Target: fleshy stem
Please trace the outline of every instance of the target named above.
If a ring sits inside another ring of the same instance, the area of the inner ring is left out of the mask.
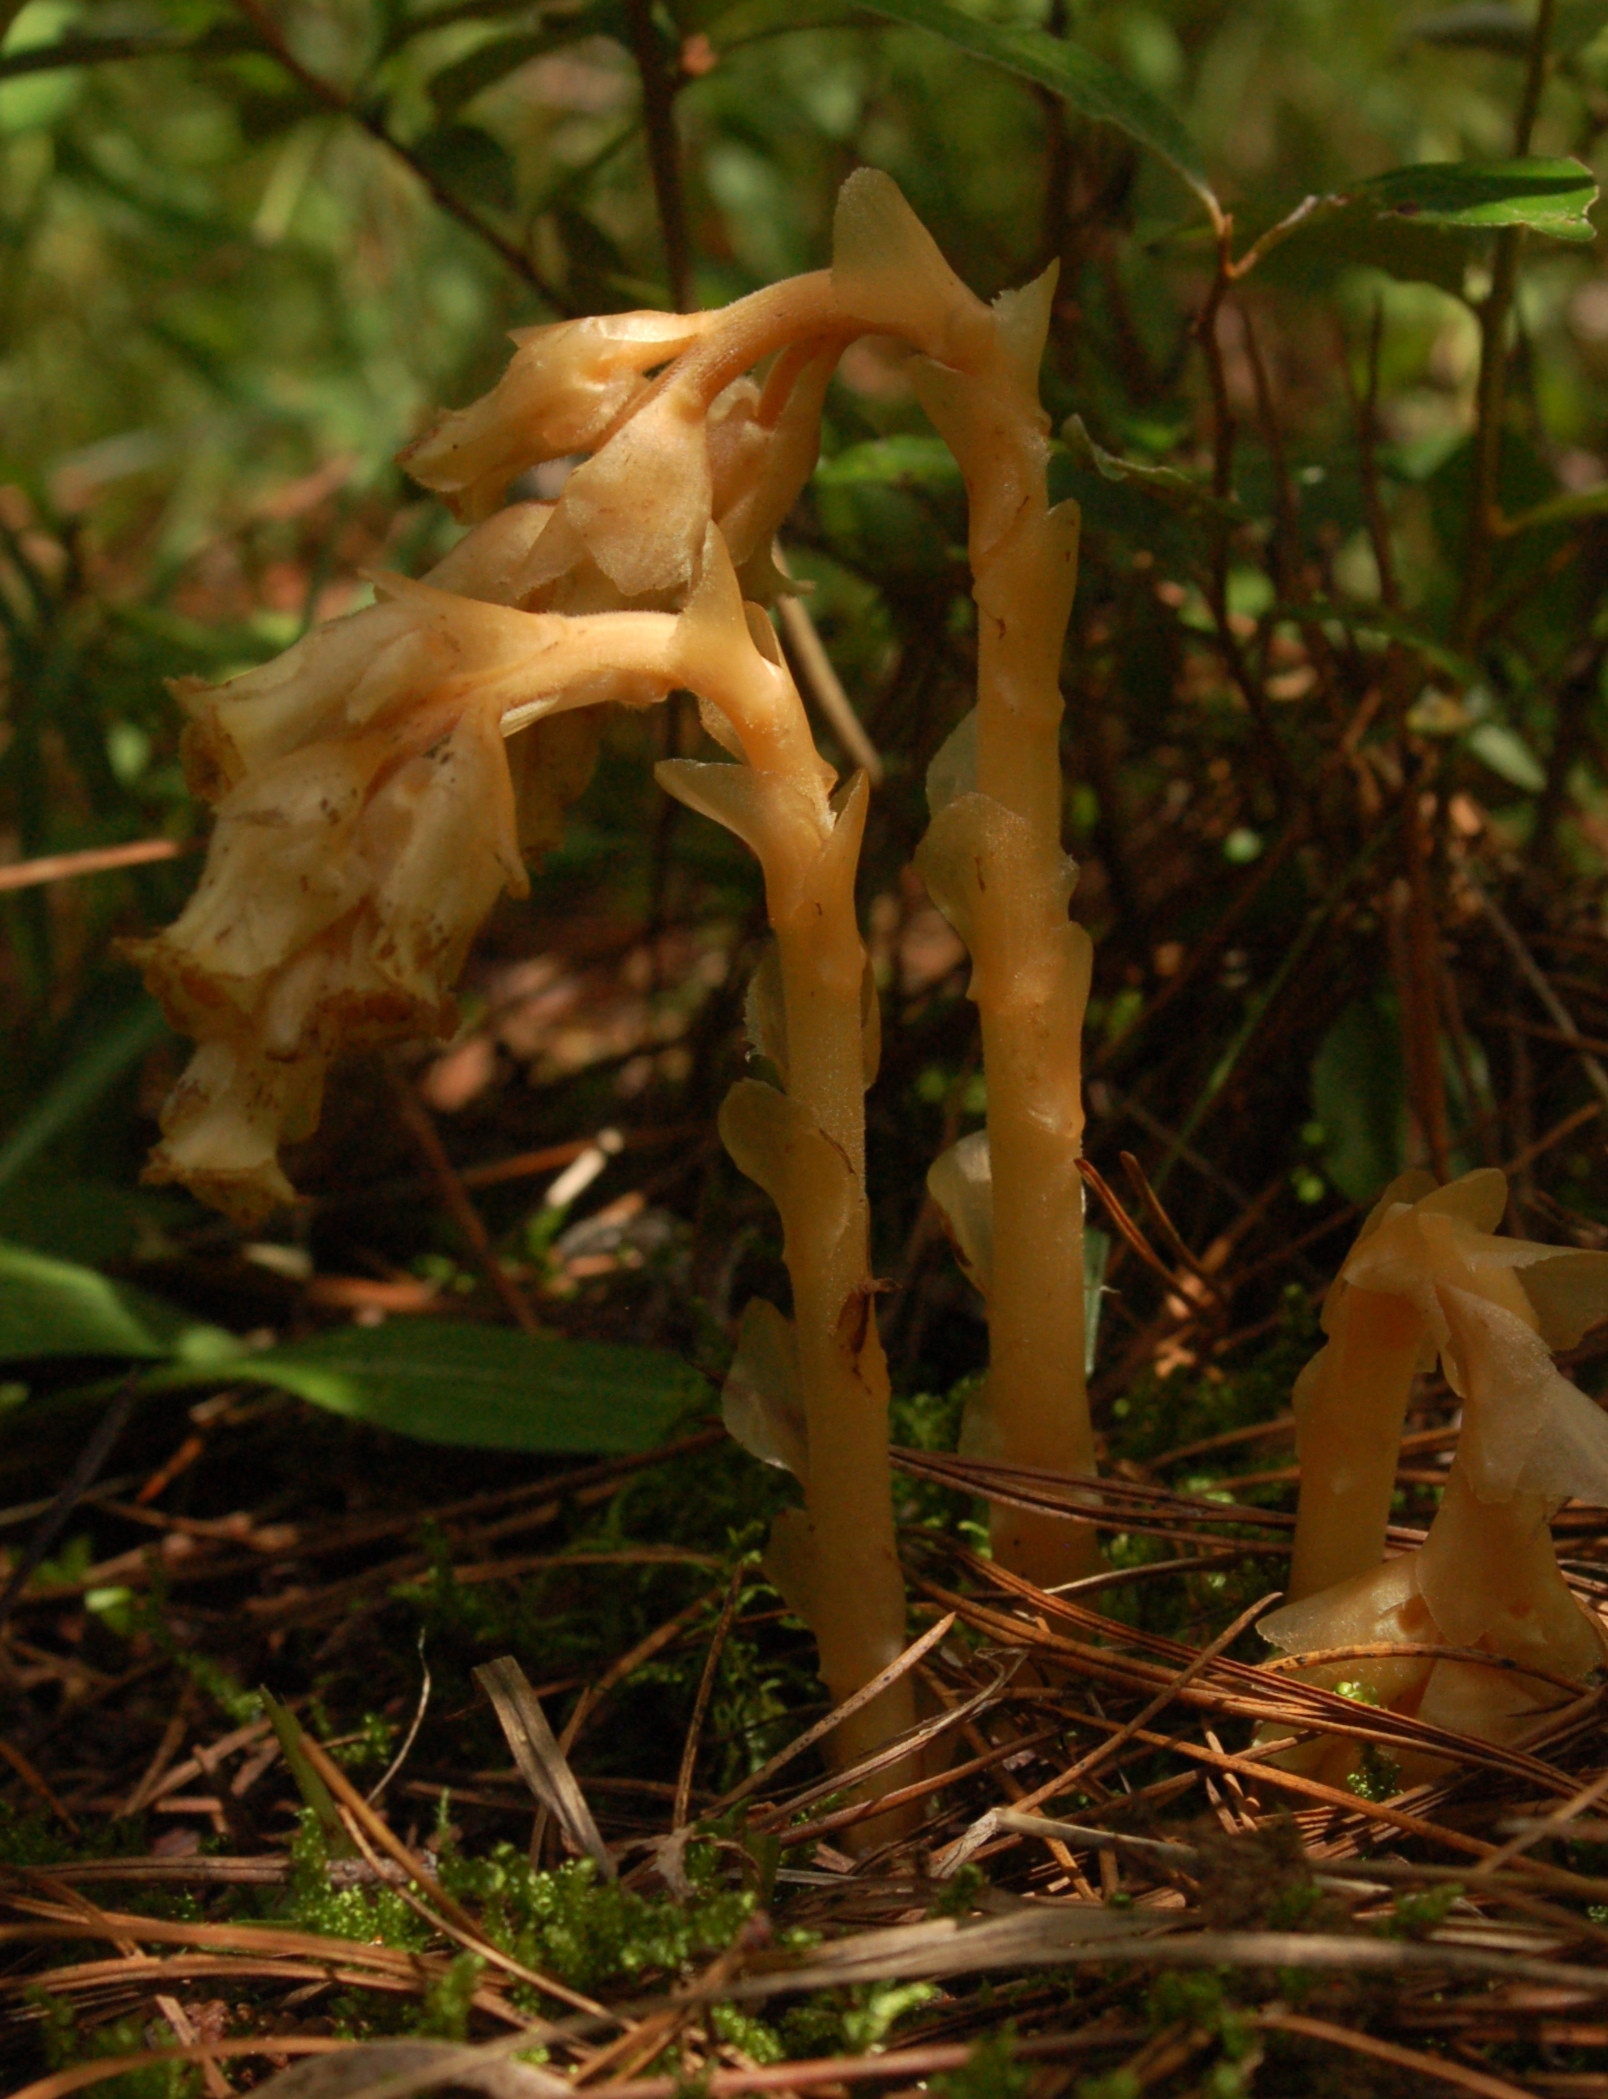
[[[1027,503],[1008,533],[973,561],[979,617],[977,790],[1022,819],[1031,879],[997,880],[980,897],[973,945],[987,1097],[993,1227],[988,1408],[999,1443],[1011,1462],[1063,1474],[1092,1475],[1096,1464],[1086,1387],[1082,1181],[1078,1169],[1083,1132],[1081,1026],[1088,985],[1067,982],[1078,972],[1066,917],[1062,809],[1060,653],[1076,567],[1076,528],[1058,533],[1047,506],[1044,442],[1035,427],[1017,433],[1034,451]],[[1044,1586],[1088,1574],[1099,1564],[1094,1529],[1001,1504],[992,1512],[993,1551],[1006,1565]]]
[[[806,1177],[786,1229],[807,1251],[792,1264],[794,1310],[811,1450],[804,1509],[816,1549],[812,1555],[822,1677],[835,1701],[845,1700],[890,1660],[903,1641],[906,1608],[893,1527],[888,1437],[889,1377],[874,1310],[865,1178],[861,1003],[865,956],[855,915],[851,858],[848,880],[814,886],[791,913],[773,909],[787,1027],[789,1097],[805,1109],[849,1162],[854,1190],[848,1230],[835,1238],[820,1230],[815,1190]],[[832,1752],[839,1763],[851,1763],[914,1722],[912,1679],[906,1675],[837,1731]],[[860,828],[864,806],[863,788],[858,809],[837,819]],[[879,1791],[909,1778],[889,1772]],[[767,868],[767,897],[776,892]]]
[[[777,941],[785,1030],[786,1098],[804,1114],[795,1136],[769,1159],[764,1182],[782,1214],[808,1446],[801,1562],[823,1679],[836,1703],[850,1697],[893,1659],[904,1641],[905,1599],[893,1528],[888,1436],[889,1379],[874,1312],[865,1170],[864,950],[855,911],[854,880],[867,800],[863,776],[834,800],[798,694],[783,664],[761,653],[734,622],[722,647],[713,632],[691,677],[697,691],[726,715],[747,762],[740,768],[661,766],[658,777],[672,791],[699,804],[698,775],[745,794],[741,832],[763,865],[769,919]],[[834,1762],[851,1764],[915,1722],[911,1680],[905,1676],[843,1725],[831,1741]],[[877,1794],[908,1780],[909,1771],[880,1773]]]

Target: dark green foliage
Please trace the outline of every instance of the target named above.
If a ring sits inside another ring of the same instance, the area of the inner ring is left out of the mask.
[[[538,1873],[511,1845],[502,1843],[480,1858],[443,1861],[442,1878],[450,1892],[473,1901],[491,1942],[526,1965],[555,1975],[573,1988],[591,1993],[622,1982],[640,1985],[679,1976],[690,1962],[706,1961],[729,1945],[756,1907],[751,1893],[718,1887],[712,1876],[713,1859],[707,1847],[689,1849],[687,1867],[695,1892],[686,1904],[640,1895],[613,1883],[599,1881],[589,1860]]]
[[[948,2072],[933,2080],[933,2087],[946,2095],[946,2099],[1022,2099],[1031,2084],[1031,2070],[1015,2057],[1013,2028],[1008,2024],[978,2042],[963,2069]]]

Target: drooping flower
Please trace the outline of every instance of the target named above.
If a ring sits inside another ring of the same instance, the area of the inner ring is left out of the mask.
[[[415,479],[442,494],[458,516],[477,521],[495,511],[515,477],[537,465],[594,448],[607,430],[648,387],[647,372],[670,361],[697,340],[712,316],[641,311],[558,323],[514,332],[516,352],[498,385],[466,409],[445,412],[430,431],[404,450],[399,461]]]
[[[173,1024],[202,1045],[165,1107],[151,1178],[181,1181],[248,1226],[291,1194],[276,1153],[316,1124],[324,1074],[335,1051],[452,1028],[452,988],[472,939],[500,892],[525,893],[524,854],[554,843],[562,805],[586,784],[599,701],[659,699],[678,676],[667,649],[673,622],[661,615],[632,616],[600,635],[596,622],[523,614],[495,603],[550,516],[541,506],[522,506],[482,525],[421,586],[384,578],[377,604],[315,630],[277,661],[218,688],[190,686],[179,695],[191,715],[185,754],[192,786],[216,805],[217,819],[200,885],[173,927],[129,948]],[[506,710],[559,692],[572,711],[534,724],[512,771],[502,729]]]

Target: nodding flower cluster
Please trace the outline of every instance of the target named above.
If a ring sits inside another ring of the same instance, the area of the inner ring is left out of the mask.
[[[936,1162],[928,1183],[967,1271],[987,1300],[991,1362],[966,1426],[971,1447],[1006,1465],[1088,1476],[1096,1463],[1085,1389],[1081,1049],[1091,950],[1067,910],[1076,872],[1062,850],[1059,660],[1076,580],[1078,512],[1047,501],[1048,425],[1037,394],[1054,274],[985,305],[960,282],[887,177],[861,170],[839,196],[831,269],[782,282],[713,313],[610,315],[525,331],[501,383],[413,444],[403,461],[470,529],[423,581],[378,575],[373,606],[315,629],[277,661],[221,687],[184,686],[186,773],[217,817],[201,885],[175,925],[135,949],[171,1020],[199,1045],[164,1109],[152,1177],[181,1182],[249,1228],[293,1194],[278,1154],[315,1126],[329,1062],[343,1050],[453,1028],[453,980],[497,895],[520,892],[589,777],[605,712],[691,691],[721,760],[660,764],[664,789],[738,835],[760,860],[774,941],[748,998],[749,1033],[781,1085],[743,1078],[721,1111],[723,1141],[780,1211],[793,1306],[749,1305],[724,1399],[727,1424],[753,1453],[796,1474],[803,1504],[777,1521],[767,1564],[816,1637],[825,1684],[841,1704],[886,1670],[904,1642],[905,1607],[891,1514],[886,1378],[870,1267],[862,1097],[877,1065],[877,1005],[854,908],[867,779],[839,782],[819,752],[765,609],[784,589],[774,537],[814,467],[825,388],[847,344],[868,332],[901,340],[916,393],[963,470],[978,626],[978,701],[932,762],[921,874],[969,949],[983,1044],[988,1123]],[[1595,1638],[1560,1584],[1545,1527],[1554,1502],[1608,1469],[1608,1429],[1551,1367],[1549,1348],[1607,1305],[1600,1262],[1492,1240],[1497,1192],[1477,1175],[1445,1191],[1393,1188],[1353,1253],[1327,1311],[1332,1339],[1300,1393],[1304,1489],[1293,1604],[1267,1627],[1279,1643],[1442,1636],[1571,1676],[1589,1666]],[[1412,1561],[1379,1563],[1407,1385],[1434,1350],[1465,1400],[1469,1426],[1435,1531]],[[1078,1578],[1094,1564],[1093,1526],[1001,1504],[992,1512],[995,1555],[1042,1586]],[[1527,1693],[1415,1660],[1380,1693],[1489,1733]],[[838,1762],[863,1762],[915,1723],[910,1676],[897,1674],[834,1731]],[[504,500],[528,469],[582,454],[551,505]],[[863,1796],[880,1800],[912,1777],[896,1753],[862,1775]],[[1495,1524],[1504,1544],[1478,1568],[1474,1533]],[[876,1835],[902,1826],[897,1802],[870,1824]]]

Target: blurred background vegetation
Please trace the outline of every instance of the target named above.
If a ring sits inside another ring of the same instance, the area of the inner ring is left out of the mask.
[[[1597,244],[1338,211],[1289,237],[1234,282],[1220,265],[1301,203],[1408,164],[1571,155],[1598,167],[1608,115],[1608,4],[1548,3],[1540,67],[1532,8],[1361,0],[1063,0],[968,12],[1090,51],[1183,118],[1235,227],[1221,250],[1186,183],[1126,135],[933,33],[829,0],[32,0],[0,10],[0,856],[1,860],[0,1236],[139,1279],[240,1330],[496,1305],[382,1066],[352,1067],[295,1169],[310,1202],[252,1248],[182,1195],[137,1186],[156,1106],[182,1057],[114,944],[171,918],[194,880],[203,823],[181,784],[170,676],[226,677],[365,599],[367,569],[427,566],[456,530],[391,462],[440,404],[465,402],[499,373],[508,328],[589,311],[727,298],[826,259],[834,190],[863,161],[893,173],[963,276],[986,295],[1061,265],[1044,392],[1060,444],[1055,480],[1085,504],[1085,564],[1066,662],[1068,835],[1098,956],[1089,1043],[1090,1157],[1118,1187],[1131,1152],[1172,1214],[1186,1302],[1117,1246],[1098,1391],[1262,1328],[1339,1253],[1343,1226],[1401,1164],[1515,1163],[1516,1222],[1537,1236],[1608,1241],[1604,872],[1608,862],[1608,288]],[[500,908],[466,979],[460,1035],[402,1061],[504,1264],[560,1328],[675,1347],[717,1372],[734,1311],[778,1270],[775,1225],[712,1139],[713,1108],[741,1064],[740,998],[763,922],[756,876],[733,844],[658,799],[647,761],[698,741],[691,709],[624,721],[529,902]],[[861,895],[887,1011],[887,1058],[871,1104],[878,1252],[899,1382],[941,1391],[981,1362],[984,1329],[922,1198],[925,1165],[982,1110],[961,952],[909,873],[926,762],[967,705],[972,639],[961,489],[890,352],[857,348],[830,400],[822,463],[786,541],[814,622],[884,764]],[[124,845],[150,853],[75,879],[27,880],[25,862]]]

